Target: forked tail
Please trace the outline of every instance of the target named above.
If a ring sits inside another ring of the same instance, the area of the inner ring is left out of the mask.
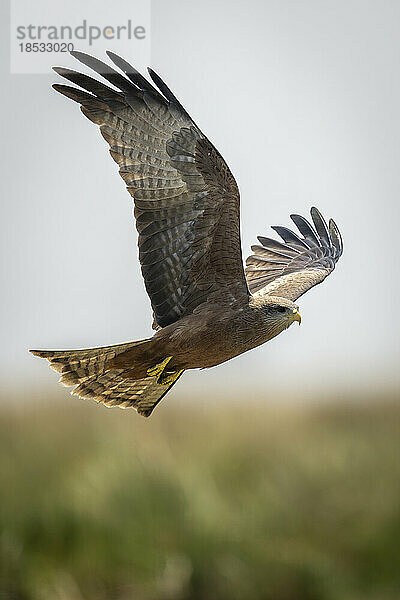
[[[42,350],[30,350],[34,355],[48,360],[51,368],[61,374],[59,382],[67,386],[75,386],[71,393],[83,398],[90,398],[109,407],[117,406],[121,408],[134,407],[138,413],[146,417],[150,415],[155,407],[179,378],[169,384],[157,383],[157,377],[149,376],[142,379],[134,380],[125,376],[130,370],[129,368],[110,368],[108,363],[118,355],[150,340],[145,340],[103,347],[78,350],[62,350],[58,351]]]

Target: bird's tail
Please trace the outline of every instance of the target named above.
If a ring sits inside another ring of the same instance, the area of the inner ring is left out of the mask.
[[[34,355],[48,360],[51,368],[61,374],[59,382],[67,386],[73,386],[72,394],[84,398],[90,398],[109,407],[118,406],[122,408],[133,407],[143,416],[149,416],[155,407],[165,395],[176,381],[168,385],[164,385],[157,382],[157,377],[148,376],[142,379],[134,380],[126,376],[130,368],[109,368],[110,361],[120,354],[150,340],[146,339],[138,341],[109,346],[77,350],[62,350],[58,351],[46,350],[30,350]]]

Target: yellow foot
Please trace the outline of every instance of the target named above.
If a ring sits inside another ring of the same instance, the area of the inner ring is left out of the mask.
[[[161,375],[164,369],[169,362],[172,358],[172,356],[170,356],[166,358],[162,362],[147,370],[147,375],[151,377],[157,377]]]
[[[183,372],[183,370],[177,370],[177,371],[166,373],[165,372],[160,375],[157,381],[158,384],[163,385],[172,385],[180,376]]]

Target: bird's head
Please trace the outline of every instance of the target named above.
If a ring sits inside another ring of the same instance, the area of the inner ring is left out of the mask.
[[[300,324],[301,322],[301,316],[298,311],[299,307],[295,303],[288,299],[275,296],[269,296],[265,295],[257,298],[253,297],[255,299],[257,309],[261,311],[263,316],[263,320],[271,335],[273,337],[277,335],[289,327],[292,323],[296,321]]]

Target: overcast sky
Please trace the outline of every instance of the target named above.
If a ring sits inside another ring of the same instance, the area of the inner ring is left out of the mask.
[[[229,396],[233,390],[249,387],[249,397],[268,389],[305,397],[323,389],[340,393],[354,387],[371,390],[399,385],[399,273],[398,240],[400,184],[400,2],[371,2],[363,0],[191,1],[157,0],[152,3],[151,62],[226,159],[237,180],[241,193],[243,255],[247,256],[258,235],[270,235],[269,225],[288,225],[290,212],[306,215],[313,204],[327,217],[334,217],[344,236],[344,254],[332,276],[299,300],[303,321],[266,345],[213,370],[185,375],[185,394],[198,393],[202,388]],[[3,389],[56,384],[56,375],[26,352],[28,347],[51,348],[94,346],[146,337],[151,333],[151,311],[140,274],[130,198],[97,128],[82,116],[77,106],[53,92],[50,86],[57,75],[10,75],[8,44],[1,44],[2,93],[1,100],[2,136],[2,209],[1,380]],[[8,12],[1,15],[2,40],[8,40]],[[81,68],[67,53],[59,61],[65,66]],[[134,55],[126,59],[135,64]]]

